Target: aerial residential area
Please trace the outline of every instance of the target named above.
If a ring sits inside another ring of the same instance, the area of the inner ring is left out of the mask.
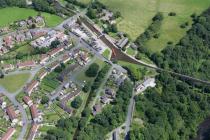
[[[210,135],[210,4],[210,0],[75,0],[0,0],[0,140],[7,140],[210,140]]]

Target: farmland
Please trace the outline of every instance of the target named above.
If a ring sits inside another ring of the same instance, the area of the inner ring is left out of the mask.
[[[180,25],[186,22],[192,23],[192,19],[190,17],[194,12],[198,15],[203,11],[209,7],[210,1],[208,0],[203,0],[201,3],[200,0],[156,0],[158,1],[152,0],[113,0],[115,1],[107,0],[101,0],[101,2],[108,6],[111,10],[116,11],[120,11],[122,15],[122,19],[118,23],[118,30],[128,33],[132,40],[135,40],[138,35],[144,32],[151,22],[152,17],[158,12],[162,12],[164,16],[163,23],[160,30],[160,37],[157,39],[153,39],[147,42],[146,45],[150,51],[155,52],[160,51],[166,46],[167,42],[171,41],[175,43],[179,41],[185,34],[190,27],[183,29],[180,28]],[[171,12],[175,12],[176,16],[171,17],[167,15]]]
[[[36,11],[31,9],[21,8],[13,7],[10,7],[6,8],[0,9],[0,14],[1,12],[0,19],[1,19],[0,22],[0,27],[6,26],[15,21],[23,19],[27,19],[30,16],[35,16],[39,13]],[[54,15],[46,13],[42,13],[42,14],[45,18],[46,22],[46,25],[50,27],[51,27],[55,26],[64,20],[61,17]],[[12,15],[11,13],[12,10]]]

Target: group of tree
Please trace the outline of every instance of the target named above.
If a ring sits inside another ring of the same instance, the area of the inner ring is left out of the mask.
[[[91,87],[91,93],[94,93],[95,90],[99,88],[105,77],[110,68],[110,65],[109,64],[105,64],[105,66],[99,71],[97,76],[94,81],[94,82]]]
[[[75,97],[75,99],[71,102],[71,106],[76,109],[78,109],[82,104],[82,100],[80,96],[79,96]]]
[[[55,128],[51,129],[47,131],[47,135],[43,138],[46,140],[68,140],[72,138],[74,134],[76,127],[77,129],[78,123],[79,118],[75,117],[71,117],[69,118],[65,118],[67,119],[62,118],[59,120],[58,121]]]
[[[55,8],[52,6],[53,0],[32,0],[32,4],[35,10],[39,11],[46,12],[50,13],[55,14],[56,12]]]
[[[136,108],[137,114],[141,114],[140,118],[144,121],[144,127],[140,127],[133,129],[130,133],[130,139],[135,140],[139,139],[140,140],[187,140],[195,138],[197,134],[199,124],[210,115],[210,94],[205,93],[201,90],[195,90],[194,87],[183,81],[181,81],[175,77],[169,74],[165,73],[161,73],[160,75],[156,77],[157,87],[147,90],[144,95],[135,97],[136,103]],[[158,89],[162,89],[161,91]]]
[[[87,6],[87,5],[77,0],[65,0],[68,2],[74,5],[78,6],[82,8],[86,8]]]
[[[11,7],[14,6],[21,7],[22,8],[27,7],[26,0],[0,0],[0,8],[10,7],[9,6]]]
[[[88,77],[96,77],[98,73],[100,67],[99,66],[97,63],[92,63],[94,64],[91,64],[87,70],[86,69],[85,75]]]

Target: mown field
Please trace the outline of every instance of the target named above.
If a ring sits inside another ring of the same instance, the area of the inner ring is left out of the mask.
[[[23,19],[27,19],[30,16],[35,16],[39,13],[38,12],[32,9],[21,8],[13,7],[10,7],[6,8],[0,9],[0,27],[6,26],[15,21]],[[54,15],[46,13],[42,13],[42,14],[45,18],[47,26],[51,27],[55,26],[63,21],[63,19],[61,17]]]
[[[146,44],[149,49],[153,52],[161,51],[166,45],[168,41],[172,41],[175,43],[181,39],[184,36],[186,32],[190,27],[186,29],[180,29],[180,25],[186,22],[192,23],[190,16],[191,14],[195,13],[198,15],[210,6],[210,0],[201,0],[203,1],[197,0],[99,0],[114,11],[120,11],[123,18],[119,21],[118,26],[118,30],[128,33],[132,40],[135,40],[138,35],[145,31],[145,30],[151,22],[152,17],[158,12],[162,12],[165,18],[164,18],[162,26],[160,30],[160,37],[157,39],[153,39]],[[168,14],[170,12],[175,12],[177,15],[173,17],[169,17]]]
[[[0,86],[1,86],[7,90],[9,92],[14,92],[16,91],[23,86],[30,76],[30,74],[29,73],[26,73],[22,74],[18,74],[7,76],[6,76],[2,79],[0,79]]]

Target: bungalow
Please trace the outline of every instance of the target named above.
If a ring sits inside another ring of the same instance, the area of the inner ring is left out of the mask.
[[[41,69],[41,70],[38,76],[38,79],[41,81],[48,73],[45,69]]]
[[[36,105],[34,104],[30,106],[30,110],[32,118],[34,122],[40,122],[40,117],[39,119],[40,115],[38,114],[38,110]]]
[[[106,94],[112,98],[116,97],[115,96],[115,93],[113,89],[108,88],[106,89],[105,90],[105,94]]]
[[[28,105],[30,107],[32,104],[33,106],[33,101],[31,100],[29,96],[24,96],[23,99],[24,103]]]
[[[20,62],[17,64],[17,68],[21,69],[26,68],[31,68],[36,66],[36,62],[32,60],[28,61],[22,62]]]
[[[11,122],[15,124],[16,123],[18,122],[17,115],[13,107],[12,106],[8,106],[7,108],[6,106],[6,112]]]
[[[14,65],[10,64],[5,64],[5,66],[4,64],[2,68],[5,72],[10,71],[14,69]]]
[[[58,47],[50,51],[48,54],[50,57],[53,57],[59,53],[63,51],[64,51],[64,47],[63,46],[59,46],[61,47]]]
[[[32,124],[32,126],[30,130],[28,137],[27,135],[27,140],[34,140],[36,136],[38,129],[40,125],[38,124]]]
[[[34,80],[29,83],[27,85],[24,89],[24,92],[28,94],[30,96],[34,89],[38,87],[39,83],[37,80]]]
[[[12,127],[8,129],[6,133],[2,136],[1,140],[10,140],[11,138],[14,134],[16,130],[14,129],[16,128],[12,128]]]

